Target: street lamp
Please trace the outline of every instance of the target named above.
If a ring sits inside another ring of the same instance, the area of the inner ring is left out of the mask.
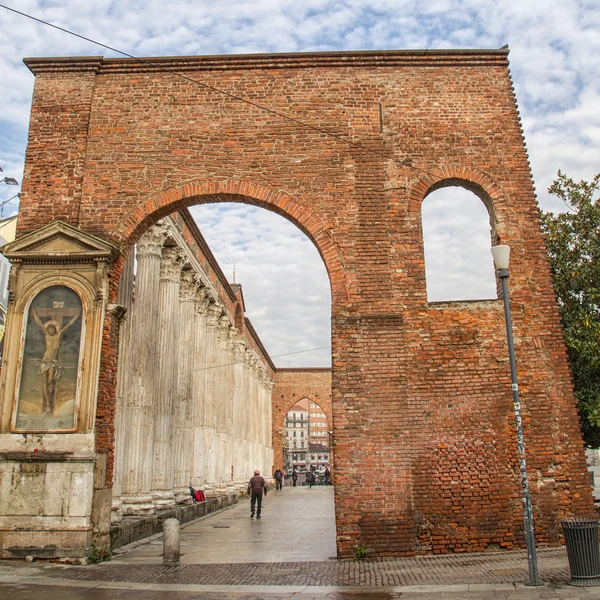
[[[10,177],[5,177],[0,179],[0,183],[5,183],[3,184],[14,186],[19,185],[18,181],[14,178]],[[0,217],[3,217],[3,212],[4,206],[10,202],[14,199],[20,197],[20,194],[16,194],[7,200],[0,202]],[[0,166],[0,172],[3,172],[3,170]]]
[[[497,274],[501,281],[507,336],[511,376],[513,400],[517,439],[524,514],[524,526],[529,568],[529,580],[526,585],[533,586],[542,586],[538,573],[533,517],[530,492],[526,464],[525,449],[517,375],[508,287],[510,247],[506,245],[499,245],[491,248]]]

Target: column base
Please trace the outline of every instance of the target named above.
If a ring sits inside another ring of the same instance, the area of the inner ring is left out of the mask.
[[[192,501],[189,490],[189,487],[182,487],[174,489],[174,498],[176,504],[190,504]]]
[[[152,501],[157,510],[161,510],[171,508],[175,505],[175,498],[173,490],[151,490]]]
[[[122,519],[122,502],[120,497],[115,497],[117,498],[113,498],[111,505],[111,525],[113,524],[120,523]]]
[[[137,516],[155,514],[156,508],[152,496],[147,494],[142,494],[138,495],[125,495],[121,496],[121,511],[123,516]]]

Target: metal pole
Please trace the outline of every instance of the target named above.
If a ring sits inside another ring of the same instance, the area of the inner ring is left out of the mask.
[[[538,572],[534,527],[531,499],[526,465],[525,448],[516,365],[508,288],[509,269],[498,269],[498,275],[501,281],[507,336],[512,385],[513,401],[516,429],[522,492],[522,498],[524,513],[524,526],[529,568],[529,580],[526,585],[533,586],[539,586],[543,584],[539,577]]]

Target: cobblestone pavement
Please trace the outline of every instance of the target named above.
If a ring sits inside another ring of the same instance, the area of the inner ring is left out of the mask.
[[[285,488],[280,494],[270,493],[261,521],[250,520],[247,502],[182,527],[182,564],[178,567],[164,567],[161,560],[162,538],[158,536],[123,549],[114,560],[97,565],[75,566],[40,561],[31,564],[14,561],[0,561],[0,598],[19,600],[129,599],[134,600],[191,600],[195,598],[218,600],[292,599],[301,600],[377,600],[408,599],[521,600],[564,599],[600,600],[600,588],[576,588],[565,584],[570,578],[565,548],[544,548],[537,551],[543,587],[527,588],[527,557],[524,551],[498,552],[367,560],[331,560],[335,553],[332,488]]]

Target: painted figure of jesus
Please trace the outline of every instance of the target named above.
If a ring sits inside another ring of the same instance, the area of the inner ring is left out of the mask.
[[[55,407],[56,393],[57,384],[63,374],[63,369],[58,362],[60,346],[63,336],[81,315],[81,309],[62,329],[58,322],[52,319],[42,323],[35,309],[31,309],[35,321],[44,334],[46,347],[43,355],[41,359],[38,373],[42,378],[42,392],[43,396],[42,411],[43,414],[53,415]]]

